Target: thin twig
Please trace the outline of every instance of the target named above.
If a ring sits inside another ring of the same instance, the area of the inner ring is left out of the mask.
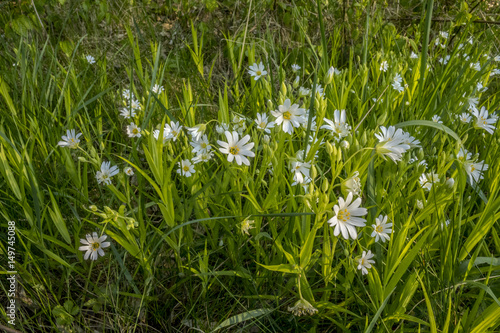
[[[37,17],[40,24],[44,32],[44,33],[45,38],[47,35],[47,31],[46,31],[44,26],[41,20],[35,5],[34,2],[34,0],[31,0],[31,2]]]
[[[10,328],[5,326],[1,324],[0,325],[0,329],[4,330],[5,332],[14,333],[21,333],[23,332]]]
[[[360,121],[356,127],[354,128],[354,132],[356,132],[356,131],[361,124],[369,114],[381,98],[385,92],[388,88],[390,86],[387,86],[378,98],[376,102],[374,104],[370,109]]]

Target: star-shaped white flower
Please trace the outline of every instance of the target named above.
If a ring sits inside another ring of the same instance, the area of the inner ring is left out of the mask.
[[[238,165],[244,164],[248,166],[251,164],[246,156],[250,157],[254,157],[256,155],[251,150],[254,146],[254,142],[246,144],[250,139],[249,135],[244,136],[240,141],[239,136],[236,131],[230,132],[225,130],[225,135],[228,142],[218,140],[217,143],[222,147],[218,149],[223,153],[228,155],[227,160],[231,163],[234,159]]]
[[[361,203],[361,198],[358,198],[352,202],[353,197],[353,193],[350,191],[345,201],[341,196],[339,199],[339,205],[334,205],[335,216],[328,220],[329,225],[336,228],[334,230],[334,235],[337,236],[341,233],[344,239],[349,239],[349,235],[353,239],[357,239],[357,234],[356,227],[364,227],[366,220],[359,217],[367,214],[367,209],[359,207]]]
[[[292,105],[290,99],[286,99],[283,105],[279,105],[277,111],[271,111],[272,115],[276,118],[276,122],[277,126],[282,125],[282,128],[285,133],[292,134],[295,128],[299,127],[304,121],[305,109],[299,107],[298,103]]]
[[[250,70],[247,72],[257,81],[262,76],[267,75],[267,71],[266,71],[264,66],[262,62],[258,63],[260,64],[254,63],[251,67],[250,65]]]
[[[370,250],[367,252],[365,251],[364,250],[360,259],[358,259],[358,265],[357,269],[362,271],[362,275],[364,275],[368,274],[368,270],[373,266],[370,265],[375,263],[375,261],[370,259],[373,258],[374,254],[372,254]]]
[[[96,178],[99,184],[103,183],[107,185],[111,185],[111,177],[119,173],[119,170],[117,166],[111,166],[110,162],[102,162],[101,166],[101,170],[96,172]]]
[[[387,241],[385,240],[390,240],[390,236],[388,235],[392,233],[392,223],[387,223],[387,216],[379,215],[379,217],[375,219],[376,224],[371,225],[374,229],[374,230],[371,235],[371,237],[375,237],[375,241],[378,242],[379,239],[383,242]]]
[[[109,247],[111,245],[110,242],[104,242],[108,236],[104,235],[99,238],[97,232],[93,232],[93,234],[87,234],[85,239],[80,239],[81,244],[85,244],[79,247],[79,251],[86,251],[84,256],[84,260],[86,260],[90,257],[91,260],[98,260],[99,255],[104,256],[105,254],[103,248]]]
[[[78,138],[83,134],[81,133],[76,134],[76,131],[73,129],[66,131],[66,135],[63,135],[62,138],[63,141],[58,141],[58,145],[63,147],[67,147],[71,149],[75,149],[77,148],[80,141]]]

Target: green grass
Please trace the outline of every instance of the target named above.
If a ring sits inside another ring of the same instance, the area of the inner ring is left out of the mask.
[[[486,2],[450,5],[443,1],[402,1],[392,8],[380,1],[331,2],[234,1],[102,1],[94,2],[35,1],[36,13],[30,0],[1,4],[0,107],[0,251],[8,257],[8,221],[16,221],[16,268],[18,272],[16,325],[7,325],[8,283],[3,283],[1,325],[23,332],[119,332],[361,332],[495,332],[500,327],[499,148],[498,120],[492,135],[477,125],[469,107],[469,97],[478,98],[477,108],[499,113],[499,75],[491,75],[498,66],[498,25],[474,22],[495,20],[499,11]],[[327,223],[357,180],[366,226],[356,228],[359,237],[346,239]],[[305,122],[290,135],[276,124],[267,138],[255,121],[258,113],[270,115],[289,99],[310,112]],[[228,141],[217,129],[224,123],[237,130],[239,118],[246,127],[240,133],[254,143],[248,167],[228,161],[217,140]],[[213,154],[211,161],[195,164],[195,173],[188,178],[177,172],[181,161],[196,158],[187,129],[204,123]],[[374,136],[392,125],[421,141],[418,147],[407,149],[397,163],[389,158],[383,144]],[[106,236],[111,245],[98,260],[85,260],[80,241],[93,231]],[[339,139],[322,125],[334,119],[335,110],[346,110],[347,135]],[[374,241],[372,226],[380,215],[387,216],[393,231],[388,242]],[[293,186],[295,162],[309,163],[310,184]],[[119,114],[128,105],[121,93],[128,88],[141,105],[130,120]],[[106,160],[120,169],[108,185],[98,182],[96,174]],[[177,139],[156,140],[154,130],[162,137],[165,125],[177,120],[184,127]],[[71,128],[82,134],[77,150],[57,145]],[[480,181],[471,181],[466,160],[485,163]],[[358,258],[370,249],[375,262],[366,275],[358,268]],[[262,62],[267,73],[256,81],[247,73],[251,65]],[[132,121],[141,128],[141,137],[129,138],[126,128]],[[432,173],[438,175],[427,191],[420,180]],[[402,77],[402,93],[392,87],[396,73]],[[460,160],[459,150],[466,148],[472,155]],[[473,119],[465,124],[457,116],[468,113]],[[6,260],[0,264],[3,273],[10,271]],[[155,94],[154,85],[164,86],[164,91]],[[300,95],[301,86],[315,93]],[[296,316],[301,305],[306,307],[303,316]],[[86,55],[95,57],[94,65],[85,60]],[[382,61],[389,63],[387,71],[381,71]],[[331,66],[341,71],[329,76]],[[302,68],[293,73],[292,63]],[[128,166],[135,175],[124,174]],[[431,120],[438,115],[443,124]]]

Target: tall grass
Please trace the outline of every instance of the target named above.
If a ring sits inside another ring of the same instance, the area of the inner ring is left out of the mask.
[[[7,230],[7,221],[16,221],[18,276],[16,330],[44,332],[117,331],[154,332],[222,331],[305,332],[363,331],[370,332],[484,332],[497,330],[500,324],[499,253],[499,162],[497,120],[492,134],[480,127],[473,113],[484,107],[495,121],[498,108],[498,51],[494,45],[496,26],[479,33],[471,15],[464,25],[432,25],[433,0],[422,8],[422,20],[406,31],[382,20],[384,13],[378,1],[365,1],[347,14],[361,23],[352,38],[361,40],[360,46],[343,42],[347,25],[332,28],[331,22],[337,13],[330,2],[270,4],[256,0],[240,11],[233,9],[239,24],[221,34],[186,16],[193,2],[171,3],[167,8],[100,1],[99,9],[78,9],[89,35],[71,34],[69,17],[59,31],[47,24],[47,39],[30,16],[22,16],[13,9],[1,18],[15,18],[17,30],[6,31],[0,71],[0,210],[3,230]],[[365,227],[358,227],[356,239],[336,234],[329,222],[351,191],[367,210]],[[258,113],[270,115],[288,100],[309,111],[301,126],[288,135],[279,124],[265,133],[255,121]],[[375,135],[392,125],[419,140],[419,147],[408,148],[399,161],[392,161]],[[248,167],[229,162],[218,141],[227,141],[222,125],[255,143]],[[195,172],[189,178],[177,171],[182,161],[196,158],[188,128],[203,125],[214,156],[209,161],[195,164]],[[101,22],[119,29],[111,14],[129,17],[136,10],[139,16],[120,28],[121,40],[104,47],[90,47],[89,39],[100,37],[90,23]],[[154,33],[154,19],[147,19],[148,10],[188,24],[178,30],[184,38],[171,47]],[[111,244],[97,261],[85,260],[80,241],[93,232],[104,235]],[[388,242],[376,241],[372,234],[380,214],[393,224]],[[346,110],[346,136],[323,128],[338,110]],[[96,175],[105,160],[121,169],[109,185],[99,182]],[[58,145],[69,128],[83,134],[76,150]],[[272,26],[258,25],[270,17],[280,17],[288,32],[280,36]],[[123,95],[126,89],[139,101],[135,116],[124,118],[121,113],[132,108]],[[374,262],[364,275],[358,265],[362,254],[371,250]],[[161,140],[172,121],[184,126],[178,137]],[[251,65],[262,63],[268,73],[255,80],[248,72]],[[43,19],[68,5],[49,4],[39,10]],[[132,121],[141,128],[141,137],[128,137],[127,128]],[[310,165],[301,182],[294,168],[296,162]],[[476,166],[482,179],[469,177],[471,161],[485,163]],[[215,14],[230,8],[215,1]],[[459,115],[470,115],[470,122],[461,122]],[[461,148],[472,154],[460,159]],[[87,62],[86,55],[95,56],[96,63]],[[400,92],[394,78],[401,75]],[[5,239],[2,235],[2,252],[6,253]]]

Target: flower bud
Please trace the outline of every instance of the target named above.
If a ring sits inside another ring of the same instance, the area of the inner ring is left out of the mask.
[[[341,148],[342,148],[346,150],[350,148],[350,145],[348,141],[344,140],[343,141],[342,140],[340,144]]]
[[[293,88],[296,89],[299,85],[300,81],[300,77],[298,76],[297,75],[293,83]]]
[[[453,189],[454,185],[455,182],[453,178],[449,177],[451,178],[447,179],[445,183],[448,188]]]
[[[324,84],[327,85],[331,83],[333,79],[334,72],[334,68],[332,67],[330,67],[324,78]]]

